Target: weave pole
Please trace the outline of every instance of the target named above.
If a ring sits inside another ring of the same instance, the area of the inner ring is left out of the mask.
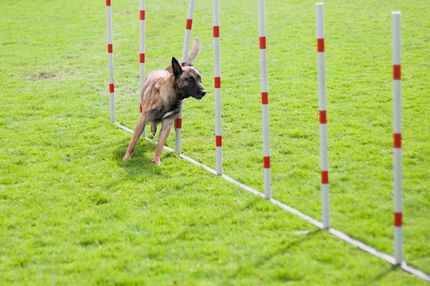
[[[112,29],[112,21],[111,4],[111,0],[106,0],[106,5],[107,27],[107,38],[108,60],[109,81],[110,103],[110,120],[111,122],[115,122],[115,97],[114,88],[115,90],[114,81],[113,56]]]
[[[140,0],[139,20],[140,24],[140,47],[139,51],[140,79],[140,85],[142,89],[144,81],[145,75],[145,12],[145,2],[144,0]],[[142,106],[140,102],[140,113],[142,113]],[[144,130],[143,133],[145,132]]]
[[[187,57],[189,46],[191,32],[192,26],[192,22],[194,7],[194,0],[189,0],[188,12],[186,22],[186,26],[184,39],[183,50],[182,59],[181,61],[182,63],[187,61]],[[176,143],[175,150],[177,153],[181,153],[181,145],[182,123],[182,119],[183,105],[181,105],[181,108],[180,113],[175,123],[176,137]]]
[[[143,87],[145,72],[145,5],[145,1],[144,0],[140,0],[140,9],[139,13],[140,23],[140,51],[139,55],[140,69],[140,81],[141,87]]]
[[[222,128],[221,105],[221,88],[220,65],[220,41],[219,37],[220,33],[219,26],[219,0],[213,0],[213,29],[214,51],[214,78],[215,100],[215,124],[216,146],[216,174],[221,175],[223,171],[222,168]]]
[[[265,15],[264,6],[264,0],[257,0],[258,2],[259,35],[260,63],[260,83],[262,103],[262,118],[263,140],[263,156],[264,178],[264,192],[266,200],[271,198],[271,182],[270,159],[270,149],[269,126],[268,92],[267,58],[266,49]]]
[[[325,56],[324,33],[324,3],[316,3],[316,15],[317,37],[318,74],[319,113],[320,127],[320,155],[321,177],[322,214],[322,222],[325,229],[329,228],[329,189],[328,166],[328,141],[327,118],[326,93],[326,81]]]
[[[402,221],[402,147],[401,124],[401,46],[400,23],[400,12],[392,12],[392,52],[393,74],[393,81],[392,85],[393,93],[393,142],[394,176],[394,253],[396,264],[400,265],[403,260],[402,246],[403,242]]]

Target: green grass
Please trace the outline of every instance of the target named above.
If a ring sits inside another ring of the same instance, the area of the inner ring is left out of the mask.
[[[268,203],[168,153],[162,155],[163,166],[155,167],[150,162],[154,145],[141,141],[131,162],[121,160],[131,136],[109,123],[108,111],[106,42],[104,1],[32,1],[17,0],[0,2],[0,134],[0,284],[36,285],[426,285],[423,281],[353,247]],[[404,203],[405,259],[414,267],[430,273],[430,132],[428,128],[430,104],[428,72],[430,68],[428,1],[348,1],[326,0],[326,42],[332,226],[384,252],[392,254],[391,59],[391,10],[402,10],[403,55]],[[314,2],[266,0],[269,73],[271,145],[274,197],[316,218],[320,218],[318,113],[317,108]],[[261,191],[263,185],[256,3],[243,0],[221,1],[221,25],[224,167],[225,173]],[[210,166],[215,166],[212,75],[211,1],[197,1],[192,33],[201,37],[204,47],[196,63],[209,93],[203,101],[187,100],[184,115],[183,146],[184,153]],[[137,118],[138,104],[138,1],[113,0],[115,70],[119,121],[133,128]],[[180,57],[185,23],[186,0],[147,1],[147,71],[165,67],[173,56]],[[173,132],[167,145],[174,146]]]

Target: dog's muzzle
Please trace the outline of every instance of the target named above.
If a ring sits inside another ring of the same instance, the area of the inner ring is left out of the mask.
[[[207,93],[206,90],[202,89],[204,90],[199,91],[201,92],[195,96],[193,96],[197,99],[202,99],[206,94]]]

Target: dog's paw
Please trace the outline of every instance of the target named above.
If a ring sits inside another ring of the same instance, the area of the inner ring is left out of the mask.
[[[161,165],[161,161],[158,157],[158,159],[154,158],[152,160],[153,164],[157,166]]]
[[[124,161],[128,161],[127,160],[131,159],[131,154],[126,153],[123,158]]]

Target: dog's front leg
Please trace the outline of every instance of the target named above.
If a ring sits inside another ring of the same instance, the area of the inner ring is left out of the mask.
[[[164,119],[162,122],[162,127],[160,132],[158,141],[157,146],[154,152],[152,162],[157,165],[161,164],[160,156],[166,140],[170,132],[174,120],[170,119]]]
[[[140,116],[136,126],[130,142],[125,154],[123,158],[123,160],[129,160],[131,157],[135,149],[135,147],[140,136],[143,130],[146,123],[146,114],[142,113]]]

